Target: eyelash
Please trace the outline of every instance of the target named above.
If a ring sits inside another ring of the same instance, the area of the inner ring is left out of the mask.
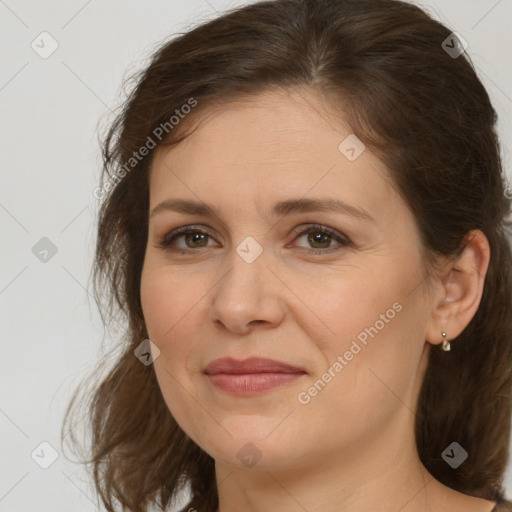
[[[342,248],[352,245],[351,241],[345,236],[325,226],[318,224],[313,224],[302,228],[295,228],[293,231],[296,237],[311,233],[322,233],[328,235],[340,244],[334,248],[320,249],[306,249],[308,255],[319,255],[338,251]],[[207,231],[194,226],[185,226],[175,230],[164,237],[157,245],[164,250],[190,255],[192,252],[196,252],[200,249],[185,249],[174,247],[172,245],[178,237],[187,234],[200,234],[212,237]]]

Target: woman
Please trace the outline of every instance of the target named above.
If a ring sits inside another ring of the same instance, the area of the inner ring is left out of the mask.
[[[503,495],[502,481],[507,462],[511,412],[512,338],[512,259],[508,238],[510,202],[506,195],[495,128],[496,114],[456,35],[417,7],[397,0],[274,0],[243,7],[200,26],[160,47],[106,137],[104,148],[104,179],[94,194],[103,200],[98,227],[96,286],[111,300],[105,322],[115,318],[115,304],[126,317],[127,330],[119,360],[97,386],[89,404],[93,437],[90,458],[98,491],[107,510],[146,511],[153,502],[166,509],[183,489],[191,494],[180,511],[435,511],[480,512],[512,510]]]

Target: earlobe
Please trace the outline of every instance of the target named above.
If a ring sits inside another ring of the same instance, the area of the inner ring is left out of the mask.
[[[442,276],[438,277],[439,291],[437,298],[437,303],[433,305],[432,315],[425,337],[427,341],[435,345],[442,343],[445,350],[449,350],[449,342],[457,338],[466,327],[477,312],[482,297],[485,278],[490,260],[490,248],[487,238],[481,230],[474,230],[467,234],[465,248],[458,257],[449,261]]]

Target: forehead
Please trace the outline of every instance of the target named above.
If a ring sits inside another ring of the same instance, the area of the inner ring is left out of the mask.
[[[345,136],[352,132],[341,116],[335,117],[334,110],[318,95],[308,91],[298,90],[291,91],[273,90],[220,103],[200,110],[197,128],[195,132],[173,150],[175,159],[179,159],[180,155],[186,153],[189,162],[201,159],[203,151],[208,151],[216,157],[214,165],[218,162],[227,163],[265,162],[269,164],[279,164],[286,160],[294,160],[309,161],[315,153],[322,153],[327,150],[331,155],[338,156],[338,145]]]
[[[301,197],[307,194],[337,197],[346,201],[371,206],[378,216],[384,204],[390,205],[398,200],[390,184],[389,174],[383,163],[366,149],[355,159],[350,160],[342,150],[344,141],[353,136],[350,126],[320,95],[304,91],[272,91],[207,108],[199,116],[195,131],[177,146],[170,148],[158,148],[152,165],[150,185],[151,207],[170,196],[194,199],[217,198],[220,203],[237,200],[249,206],[252,201],[264,201],[274,197]]]

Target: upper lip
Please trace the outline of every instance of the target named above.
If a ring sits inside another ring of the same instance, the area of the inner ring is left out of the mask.
[[[282,362],[269,359],[253,357],[243,360],[239,360],[230,357],[213,360],[205,369],[204,372],[209,375],[213,375],[222,373],[227,374],[240,374],[263,373],[306,373],[304,369]]]

